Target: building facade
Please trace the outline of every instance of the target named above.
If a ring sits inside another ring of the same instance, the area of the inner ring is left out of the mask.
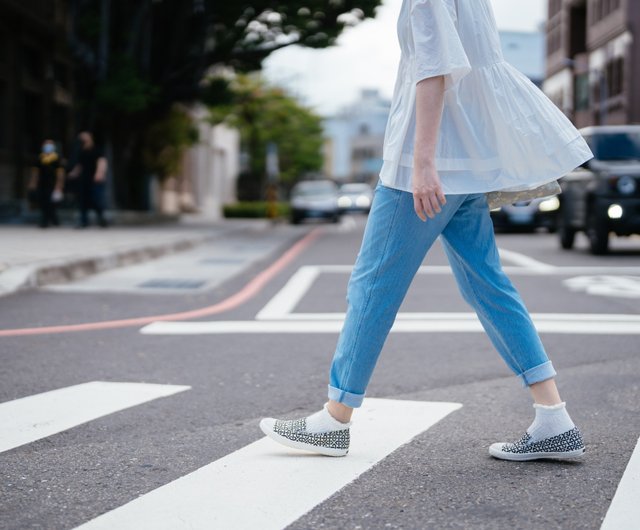
[[[209,115],[208,110],[203,105],[197,104],[190,109],[190,114],[199,132],[199,141],[185,153],[178,185],[179,195],[179,203],[176,211],[194,211],[209,219],[217,219],[221,217],[223,204],[236,202],[236,183],[240,168],[240,132],[223,124],[213,126],[208,122]]]
[[[505,60],[524,74],[535,84],[539,87],[541,87],[545,77],[545,44],[544,33],[538,32],[500,31],[499,34],[503,53]]]
[[[73,132],[72,60],[67,48],[67,36],[69,20],[68,2],[63,0],[0,0],[0,218],[12,218],[19,214],[22,206],[31,167],[36,162],[42,141],[50,137],[62,147],[70,145]]]
[[[543,85],[544,91],[579,128],[591,125],[640,123],[640,3],[636,0],[548,0],[546,78]]]
[[[377,89],[363,89],[359,99],[336,115],[325,119],[323,123],[325,138],[325,162],[324,171],[327,176],[339,181],[347,181],[376,182],[382,163],[382,152],[385,129],[390,109],[390,102],[381,96]]]

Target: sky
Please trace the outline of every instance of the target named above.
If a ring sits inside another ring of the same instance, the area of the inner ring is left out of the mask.
[[[375,19],[368,19],[355,27],[345,30],[334,47],[320,50],[312,50],[292,45],[274,53],[264,63],[263,73],[270,82],[285,87],[303,103],[322,115],[330,115],[357,99],[362,88],[377,88],[384,97],[391,98],[400,52],[396,34],[396,23],[402,0],[384,0],[383,5],[379,7]],[[536,31],[545,20],[547,0],[491,0],[499,30]]]

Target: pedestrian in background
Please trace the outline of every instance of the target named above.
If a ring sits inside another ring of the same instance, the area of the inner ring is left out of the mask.
[[[39,227],[46,228],[51,225],[58,226],[59,222],[56,205],[62,199],[64,182],[64,168],[55,143],[52,139],[45,139],[42,145],[37,164],[32,170],[29,186],[29,190],[34,193],[40,212],[40,216]]]
[[[262,419],[260,426],[264,433],[284,445],[332,456],[345,456],[349,449],[352,410],[360,406],[377,360],[410,283],[435,239],[440,236],[462,296],[475,310],[487,334],[506,363],[532,393],[536,418],[521,438],[513,443],[494,443],[488,450],[493,457],[510,460],[578,457],[584,453],[583,439],[560,397],[554,378],[556,374],[519,294],[501,268],[489,212],[490,206],[560,190],[555,180],[594,156],[576,129],[542,92],[504,60],[490,0],[403,0],[397,26],[401,57],[384,143],[384,161],[362,244],[347,289],[348,308],[329,374],[328,399],[321,411],[297,420]],[[384,436],[386,425],[380,425],[380,436]]]
[[[78,136],[81,146],[75,166],[69,173],[69,177],[75,179],[75,189],[78,202],[80,219],[77,228],[86,228],[89,224],[89,209],[95,210],[98,223],[101,227],[106,228],[107,224],[104,214],[105,189],[107,169],[107,161],[101,150],[96,146],[93,134],[87,131],[83,131]]]

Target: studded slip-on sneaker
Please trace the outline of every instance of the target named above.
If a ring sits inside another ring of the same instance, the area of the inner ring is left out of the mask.
[[[531,442],[531,436],[526,432],[519,441],[512,443],[495,443],[490,446],[489,451],[490,455],[496,458],[517,461],[523,461],[539,459],[566,459],[579,457],[584,454],[585,449],[581,433],[577,427],[574,428],[561,434],[535,442]]]
[[[349,428],[316,433],[308,432],[306,428],[306,418],[291,420],[280,420],[272,418],[263,418],[260,423],[261,430],[269,437],[279,443],[289,447],[313,452],[329,456],[344,456],[348,453],[350,440]]]

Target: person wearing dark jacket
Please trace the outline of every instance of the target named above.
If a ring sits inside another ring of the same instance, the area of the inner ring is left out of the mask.
[[[104,188],[106,180],[107,166],[107,161],[102,152],[95,144],[93,136],[90,132],[84,131],[79,134],[78,138],[81,143],[81,149],[76,164],[69,174],[71,178],[76,179],[76,186],[80,217],[78,228],[86,228],[89,224],[89,209],[95,210],[98,222],[101,227],[106,227],[107,223],[104,214]]]
[[[62,198],[62,191],[64,183],[64,170],[59,153],[57,152],[55,143],[52,139],[47,139],[43,142],[41,152],[39,156],[37,165],[32,168],[32,174],[29,186],[30,191],[35,192],[36,199],[40,210],[40,218],[39,227],[46,228],[50,225],[59,226],[59,221],[56,209],[56,202]]]

